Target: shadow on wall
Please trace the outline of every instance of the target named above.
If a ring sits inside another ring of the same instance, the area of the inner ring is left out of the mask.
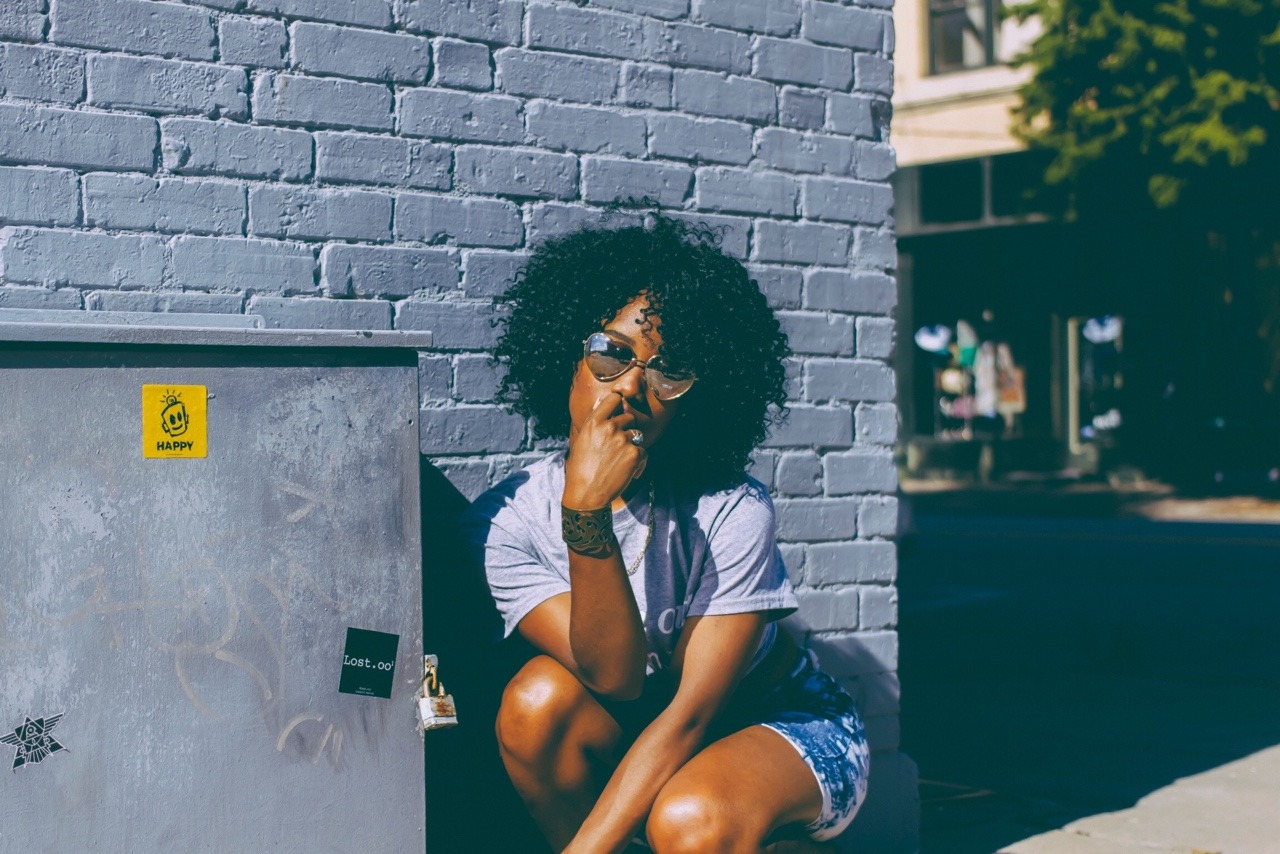
[[[459,726],[427,733],[425,743],[426,850],[435,854],[470,851],[540,854],[549,851],[505,774],[497,749],[493,728],[502,689],[531,653],[530,647],[517,641],[501,642],[501,622],[488,593],[482,569],[463,543],[459,521],[469,502],[425,456],[419,462],[422,505],[424,651],[438,655],[442,682],[458,703]]]

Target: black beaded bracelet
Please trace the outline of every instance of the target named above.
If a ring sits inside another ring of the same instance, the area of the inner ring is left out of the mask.
[[[612,525],[612,512],[610,507],[587,511],[571,509],[562,505],[562,537],[567,547],[572,551],[581,555],[599,559],[608,558],[614,554],[616,545]]]

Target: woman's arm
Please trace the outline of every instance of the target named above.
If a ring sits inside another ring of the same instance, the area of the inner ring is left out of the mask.
[[[646,646],[640,612],[617,550],[609,558],[595,559],[569,552],[571,592],[556,595],[534,607],[520,622],[518,628],[522,636],[534,646],[554,658],[595,694],[616,700],[635,700],[643,689],[646,664]]]
[[[631,613],[639,624],[639,611],[628,583],[624,595],[630,599],[630,614],[604,607],[600,604],[609,600],[609,594],[601,594],[598,586],[574,580],[571,557],[571,583],[574,592],[558,594],[537,605],[519,623],[518,630],[527,641],[559,662],[592,692],[616,700],[635,700],[642,691],[645,672],[645,653],[642,626],[627,626]],[[590,631],[578,631],[579,642],[576,646],[572,641],[574,621],[571,615],[574,603],[584,603],[589,618],[577,622],[579,629],[586,623],[603,624],[596,632],[598,644],[592,646]],[[585,666],[579,658],[579,651],[585,648]],[[638,647],[631,648],[632,638],[639,636]],[[618,567],[617,572],[625,580],[625,571]],[[609,650],[610,644],[619,650]]]
[[[759,643],[766,624],[764,613],[693,617],[686,622],[671,665],[679,673],[679,685],[673,700],[643,731],[625,755],[580,830],[565,851],[569,854],[593,854],[622,851],[644,820],[662,788],[703,745],[707,729],[733,691]]]
[[[631,443],[626,432],[635,419],[623,396],[613,393],[603,395],[571,440],[565,468],[565,482],[562,504],[567,529],[593,515],[608,528],[607,536],[594,538],[591,543],[567,542],[571,593],[545,602],[523,619],[519,628],[528,640],[558,660],[593,692],[614,699],[636,699],[644,688],[646,644],[641,617],[611,525],[611,505],[646,466],[645,452]]]

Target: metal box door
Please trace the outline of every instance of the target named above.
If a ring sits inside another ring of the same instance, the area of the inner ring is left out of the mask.
[[[0,344],[0,737],[0,849],[7,851],[316,851],[407,852],[424,849],[423,752],[414,717],[422,654],[416,354],[412,350],[18,343]],[[165,388],[188,410],[169,432],[198,428],[197,389],[204,389],[206,455],[149,459],[144,452],[145,385]]]

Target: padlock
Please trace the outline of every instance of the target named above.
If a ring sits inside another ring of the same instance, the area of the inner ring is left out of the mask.
[[[438,660],[436,655],[425,655],[421,694],[418,699],[419,724],[422,731],[458,725],[456,708],[452,695],[448,694],[438,676]]]

